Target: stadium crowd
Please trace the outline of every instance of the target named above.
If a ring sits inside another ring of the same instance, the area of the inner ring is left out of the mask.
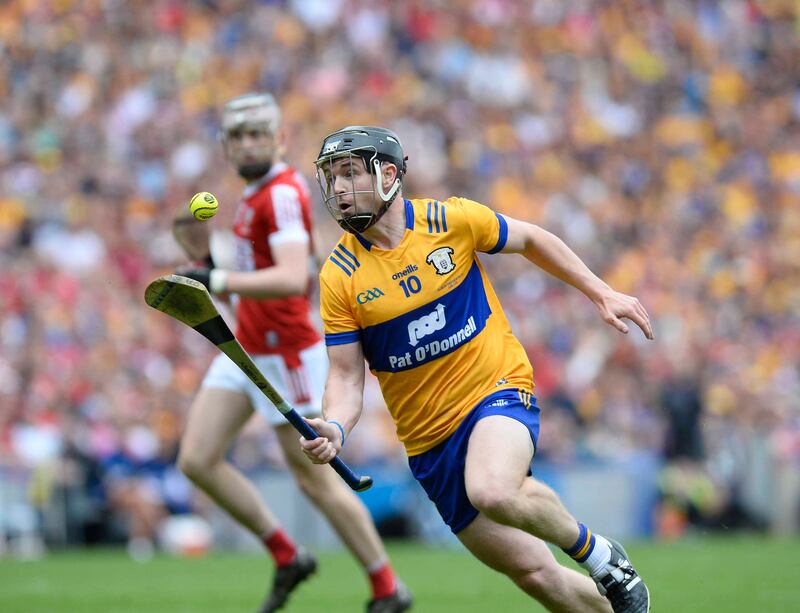
[[[204,339],[143,305],[145,284],[184,261],[169,232],[173,215],[195,191],[212,190],[223,204],[217,227],[227,227],[241,186],[216,141],[219,108],[226,99],[249,90],[271,90],[283,105],[289,159],[313,180],[313,163],[322,136],[346,124],[386,124],[401,134],[413,171],[407,194],[464,195],[553,230],[618,290],[638,296],[652,316],[657,341],[646,345],[637,330],[619,340],[579,294],[512,260],[487,264],[515,329],[531,357],[544,418],[539,455],[554,462],[617,458],[645,449],[669,460],[663,483],[664,498],[713,516],[740,494],[761,455],[773,475],[800,466],[800,46],[800,7],[790,0],[635,2],[522,1],[184,0],[8,0],[0,6],[0,442],[0,467],[35,469],[32,499],[43,505],[55,485],[76,484],[94,500],[124,514],[148,505],[156,514],[191,507],[191,492],[171,466],[185,411],[214,350]],[[374,386],[367,418],[347,450],[352,461],[401,460],[402,454]],[[277,461],[268,431],[255,419],[233,453],[245,468]],[[316,248],[323,258],[340,231],[319,207]]]

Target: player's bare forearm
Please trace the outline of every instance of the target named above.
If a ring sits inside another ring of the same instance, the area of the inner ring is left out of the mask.
[[[559,279],[577,288],[593,301],[597,299],[603,292],[610,290],[609,286],[591,271],[586,265],[559,237],[540,227],[532,224],[525,224],[520,229],[523,247],[519,252],[530,261],[545,271]],[[508,228],[511,234],[511,223]]]
[[[275,245],[272,249],[272,254],[275,261],[273,266],[252,271],[231,271],[227,273],[226,282],[226,291],[253,298],[281,298],[304,294],[308,288],[310,269],[310,262],[309,243],[300,241]]]
[[[648,314],[637,298],[617,292],[591,271],[581,259],[557,236],[538,226],[508,218],[508,236],[504,252],[520,253],[537,266],[559,279],[577,288],[589,298],[599,310],[604,321],[623,333],[628,333],[628,326],[620,319],[627,318],[640,327],[648,339],[653,339],[653,333]]]
[[[305,454],[312,462],[320,464],[330,462],[341,450],[350,433],[360,418],[363,405],[364,373],[364,360],[360,342],[327,347],[330,365],[323,401],[323,418],[306,420],[318,433],[320,438],[313,441],[301,440],[300,444]]]
[[[323,418],[306,419],[307,423],[318,433],[319,438],[311,441],[301,439],[300,443],[303,451],[312,462],[322,464],[332,461],[342,449],[350,433],[360,417],[362,407],[363,389],[335,378],[329,378],[323,402]]]
[[[327,420],[335,420],[343,426],[346,436],[354,428],[360,418],[363,406],[363,382],[352,380],[348,381],[337,377],[331,378],[329,377],[323,401],[323,417]]]
[[[278,267],[271,267],[251,272],[228,271],[227,275],[226,292],[254,298],[281,298],[305,294],[309,284],[308,270],[295,270]]]

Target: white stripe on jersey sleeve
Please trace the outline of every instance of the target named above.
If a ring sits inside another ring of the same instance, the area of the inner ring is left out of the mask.
[[[290,185],[283,184],[279,184],[270,189],[271,198],[278,230],[282,230],[297,226],[303,226],[302,211],[299,195],[296,189]]]
[[[276,222],[277,230],[268,237],[270,247],[289,242],[308,242],[310,238],[303,221],[302,208],[298,192],[292,185],[280,184],[270,188],[270,193]]]
[[[310,241],[310,237],[307,231],[303,228],[287,230],[278,231],[268,236],[268,243],[271,248],[286,243],[294,242],[307,243]]]

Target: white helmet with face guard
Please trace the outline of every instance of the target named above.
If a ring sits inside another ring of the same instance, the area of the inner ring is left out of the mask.
[[[256,180],[266,174],[283,152],[278,135],[281,118],[281,111],[273,96],[268,93],[248,93],[232,99],[224,105],[222,116],[221,139],[226,156],[237,169],[240,175],[248,181]]]

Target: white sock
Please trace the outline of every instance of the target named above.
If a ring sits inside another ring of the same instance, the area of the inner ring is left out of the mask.
[[[388,558],[382,557],[376,561],[369,564],[366,568],[367,573],[371,575],[379,570],[388,562]]]
[[[611,553],[611,544],[603,537],[594,533],[595,544],[588,558],[584,561],[579,563],[583,568],[587,570],[593,579],[597,579],[599,575],[604,575],[606,564],[610,561]]]

